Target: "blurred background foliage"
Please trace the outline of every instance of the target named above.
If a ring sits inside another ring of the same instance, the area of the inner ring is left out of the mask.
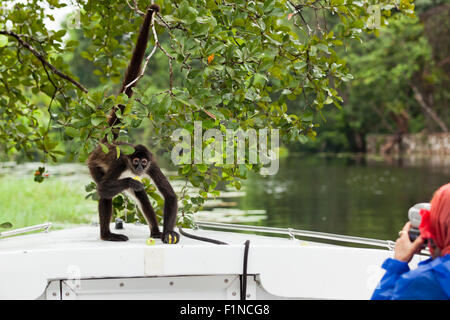
[[[399,130],[406,133],[429,132],[447,132],[450,127],[450,110],[449,106],[450,86],[450,2],[443,0],[415,0],[416,17],[397,16],[397,19],[389,19],[389,26],[380,30],[379,36],[371,34],[362,35],[362,43],[353,42],[342,49],[350,71],[354,78],[351,82],[347,82],[340,92],[344,100],[341,110],[330,110],[327,114],[327,121],[322,121],[316,139],[304,145],[297,145],[296,150],[335,152],[366,152],[365,138],[368,133],[383,133],[394,134]]]

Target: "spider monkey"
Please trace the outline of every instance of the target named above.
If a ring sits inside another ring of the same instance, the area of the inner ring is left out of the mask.
[[[176,194],[169,182],[158,166],[152,153],[144,145],[133,145],[121,142],[115,142],[111,144],[106,143],[106,137],[102,141],[108,148],[108,153],[104,152],[99,145],[90,155],[87,162],[91,175],[98,187],[99,200],[100,238],[107,241],[127,241],[129,237],[119,234],[115,234],[110,231],[110,224],[112,213],[112,198],[119,193],[125,191],[135,199],[149,226],[151,237],[158,237],[165,243],[177,243],[180,237],[178,233],[173,230],[175,225],[178,207]],[[159,11],[159,6],[154,4],[149,7],[139,32],[138,38],[119,93],[125,93],[130,98],[133,93],[132,89],[137,81],[127,88],[127,84],[138,78],[148,41],[149,30],[153,14]],[[155,212],[144,189],[144,185],[139,180],[144,177],[150,177],[164,197],[164,217],[163,233],[160,232]],[[110,127],[116,125],[121,122],[116,115],[116,110],[120,109],[123,113],[124,105],[119,105],[111,111],[108,121]],[[134,151],[131,155],[121,154],[117,158],[116,145],[126,144],[134,147]],[[117,130],[113,130],[114,141],[118,135]]]

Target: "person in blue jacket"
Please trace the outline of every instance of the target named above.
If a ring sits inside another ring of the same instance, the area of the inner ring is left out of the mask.
[[[373,294],[372,300],[450,300],[450,295],[450,183],[443,186],[435,193],[431,202],[431,211],[421,209],[422,220],[419,228],[421,234],[414,242],[410,241],[408,234],[411,223],[407,223],[399,233],[400,237],[396,242],[393,258],[386,259],[381,268],[387,270]],[[428,243],[432,257],[419,263],[417,269],[411,270],[408,265],[414,254],[420,252],[426,238]]]

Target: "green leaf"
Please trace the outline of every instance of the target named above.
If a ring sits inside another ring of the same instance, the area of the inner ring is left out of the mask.
[[[165,112],[169,110],[171,106],[172,101],[169,95],[166,95],[162,100],[159,106],[159,110],[157,111],[164,112]]]
[[[329,54],[330,53],[328,49],[328,46],[322,43],[318,43],[320,44],[317,44],[311,47],[312,50],[313,48],[313,47],[317,50],[319,50]]]
[[[0,224],[0,228],[7,229],[7,228],[11,228],[13,226],[10,222],[7,222]]]
[[[93,117],[95,118],[91,118],[91,121],[92,125],[97,126],[101,124],[107,120],[103,117]]]
[[[182,174],[188,174],[186,173],[190,172],[191,168],[191,165],[188,164],[184,166],[183,167],[181,173]]]
[[[75,128],[71,127],[66,127],[65,129],[65,133],[69,136],[75,138],[75,137],[79,137],[80,135],[80,131]]]
[[[63,29],[58,31],[53,35],[53,38],[59,38],[63,37],[66,33],[66,30]]]
[[[101,143],[99,143],[103,152],[106,154],[110,153],[109,152],[109,149],[108,148],[105,144]]]
[[[120,149],[123,153],[128,155],[134,153],[134,151],[135,151],[133,147],[129,145],[120,145]]]
[[[206,55],[208,55],[208,56],[219,51],[224,50],[222,49],[226,46],[221,42],[215,42],[215,43],[208,47],[206,51]]]
[[[199,172],[204,173],[207,171],[208,167],[206,164],[199,164],[198,163],[197,168],[199,171]]]
[[[3,47],[7,45],[8,43],[8,37],[4,35],[0,35],[0,47]]]
[[[302,115],[302,121],[309,122],[311,122],[313,120],[314,116],[315,115],[311,112],[308,112]]]

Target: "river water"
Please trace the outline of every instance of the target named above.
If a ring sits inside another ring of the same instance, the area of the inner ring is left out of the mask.
[[[266,216],[258,222],[251,223],[265,226],[301,229],[391,240],[395,240],[399,231],[408,220],[407,213],[409,208],[417,203],[430,201],[434,191],[440,186],[450,182],[450,156],[434,158],[391,160],[352,156],[339,157],[292,155],[280,160],[279,174],[264,178],[258,175],[252,175],[245,184],[246,195],[235,200],[241,210],[256,209],[265,211]]]

